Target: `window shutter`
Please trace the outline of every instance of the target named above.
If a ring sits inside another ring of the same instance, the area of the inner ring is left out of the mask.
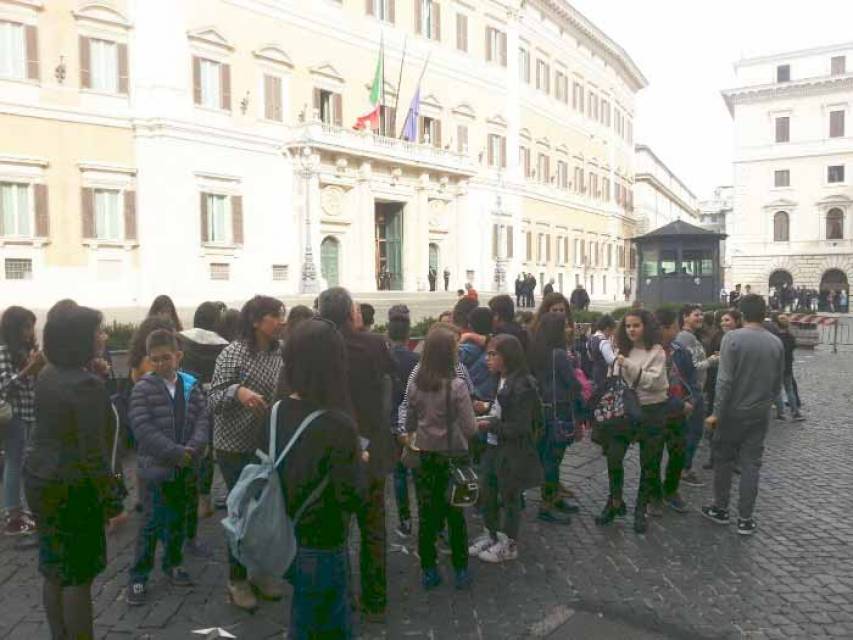
[[[200,238],[201,244],[205,244],[209,241],[208,218],[208,201],[206,193],[202,192],[200,195]]]
[[[126,190],[124,193],[124,224],[125,240],[137,240],[137,226],[136,203],[136,194],[134,190]]]
[[[508,224],[507,229],[507,253],[506,257],[510,259],[514,258],[514,243],[513,226]]]
[[[415,9],[414,13],[415,19],[415,32],[420,35],[423,35],[422,30],[422,0],[414,0]]]
[[[124,94],[129,94],[128,57],[128,50],[127,45],[123,43],[119,43],[117,46],[118,68],[118,81],[119,93]]]
[[[431,6],[432,8],[432,15],[433,37],[436,41],[441,41],[441,17],[440,6],[437,2],[433,2]]]
[[[545,238],[546,246],[546,262],[550,262],[551,258],[551,236],[550,234],[546,234]]]
[[[244,241],[243,218],[243,205],[242,196],[231,196],[231,203],[232,225],[232,240],[235,245],[242,245]]]
[[[32,25],[27,25],[25,28],[27,66],[27,78],[34,80],[39,80],[39,64],[38,37],[37,28]]]
[[[396,18],[395,4],[396,0],[388,0],[388,13],[387,18],[390,23],[395,24]]]
[[[273,88],[273,77],[265,74],[264,77],[264,117],[269,120],[274,119]]]
[[[468,128],[464,125],[459,125],[457,128],[457,149],[458,153],[465,153],[467,148],[468,142]]]
[[[496,158],[494,156],[493,138],[493,134],[488,135],[487,148],[487,162],[490,167],[494,166],[496,162]]]
[[[433,121],[434,125],[433,127],[434,131],[434,135],[433,144],[436,148],[441,148],[442,144],[442,131],[441,120],[437,119]]]
[[[500,137],[501,155],[501,162],[500,164],[501,168],[506,168],[507,164],[506,145],[506,138],[502,136]]]
[[[498,245],[499,241],[499,228],[498,224],[493,224],[492,247],[492,259],[497,258],[499,249]]]
[[[502,66],[507,67],[507,37],[506,33],[500,33],[500,61]]]
[[[491,46],[491,27],[486,27],[485,32],[485,55],[486,61],[492,61],[493,57]]]
[[[80,79],[82,88],[91,88],[91,72],[90,68],[91,64],[90,57],[90,46],[88,38],[81,36],[79,40],[80,70]]]
[[[283,94],[282,79],[279,77],[274,77],[274,90],[273,94],[275,110],[275,119],[278,121],[283,121]]]
[[[315,88],[313,91],[313,110],[317,112],[317,117],[320,118],[321,102],[321,93],[320,89]],[[313,113],[310,119],[313,120]]]
[[[193,55],[192,60],[193,86],[194,104],[201,104],[202,100],[201,79],[201,61],[199,57]]]
[[[230,65],[226,64],[220,64],[220,71],[221,93],[221,105],[222,109],[230,111],[231,109],[231,82]]]
[[[389,137],[396,137],[396,110],[392,107],[386,107],[386,130],[385,135]]]
[[[375,15],[374,8],[374,0],[366,0],[366,13],[369,17]]]
[[[48,201],[48,187],[43,184],[35,184],[33,187],[34,191],[35,227],[35,237],[45,238],[50,235]]]
[[[84,239],[90,239],[95,237],[94,206],[94,190],[91,188],[83,188],[81,191],[81,204],[82,234]]]
[[[333,118],[335,126],[342,126],[343,117],[342,108],[342,95],[336,92],[333,96]]]

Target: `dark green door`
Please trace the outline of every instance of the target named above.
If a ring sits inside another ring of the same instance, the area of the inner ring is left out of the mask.
[[[376,221],[377,265],[377,279],[380,288],[386,288],[392,290],[403,290],[402,245],[403,231],[402,206],[387,203],[377,204]]]
[[[321,248],[321,275],[326,281],[328,287],[334,287],[339,285],[339,243],[337,239],[331,237],[327,237],[322,241]]]

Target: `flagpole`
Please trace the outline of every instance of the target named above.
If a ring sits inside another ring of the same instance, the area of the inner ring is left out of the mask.
[[[425,63],[416,85],[416,90],[417,92],[420,88],[421,83],[425,75],[431,56],[432,51],[430,51],[427,56]],[[407,114],[406,119],[404,122],[404,131],[405,129],[405,122],[407,122],[410,114],[411,114],[411,108]],[[400,138],[402,138],[402,130],[401,132]]]
[[[387,125],[383,116],[385,95],[385,62],[384,39],[384,31],[381,31],[380,42],[380,55],[382,68],[382,72],[380,94],[380,135],[384,136],[386,135]]]
[[[396,115],[398,112],[400,95],[401,91],[401,86],[404,67],[406,55],[407,45],[407,35],[404,35],[404,39],[400,70],[397,88],[396,91],[395,108],[394,106],[395,121],[396,119]],[[396,131],[394,131],[392,135],[396,135]]]

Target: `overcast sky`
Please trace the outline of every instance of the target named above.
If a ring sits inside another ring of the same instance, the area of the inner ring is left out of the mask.
[[[627,51],[649,81],[649,86],[638,95],[635,142],[649,145],[677,176],[701,199],[709,197],[715,186],[732,183],[732,122],[719,91],[736,85],[732,64],[741,58],[853,41],[853,0],[568,0]]]

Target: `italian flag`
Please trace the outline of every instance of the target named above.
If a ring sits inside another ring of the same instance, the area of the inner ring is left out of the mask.
[[[380,115],[381,101],[384,77],[384,67],[383,63],[384,53],[384,43],[380,48],[379,56],[376,65],[375,74],[369,98],[369,104],[365,114],[357,118],[354,129],[364,129],[369,127],[372,131],[380,128]]]

